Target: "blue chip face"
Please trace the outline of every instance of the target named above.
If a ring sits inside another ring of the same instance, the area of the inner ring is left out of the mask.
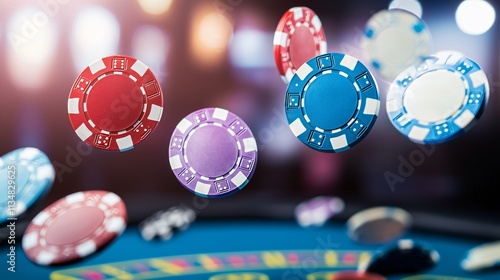
[[[457,52],[442,52],[427,58],[421,63],[410,67],[398,76],[391,86],[387,98],[387,112],[390,120],[397,130],[414,142],[422,144],[436,144],[443,143],[456,138],[471,128],[480,117],[486,106],[489,96],[489,86],[487,76],[476,62]]]
[[[20,148],[4,155],[0,159],[0,184],[2,191],[0,194],[0,224],[6,222],[8,218],[12,218],[17,217],[22,214],[38,200],[45,196],[51,188],[55,178],[55,171],[53,166],[47,156],[41,151],[35,148]]]
[[[357,58],[341,53],[331,53],[315,57],[300,67],[291,80],[286,91],[285,104],[285,112],[291,131],[302,142],[313,149],[323,152],[341,152],[349,149],[358,143],[366,136],[373,126],[379,113],[380,103],[377,85],[372,75],[368,70]]]

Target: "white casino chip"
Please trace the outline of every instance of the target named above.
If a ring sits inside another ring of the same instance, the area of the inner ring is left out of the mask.
[[[392,84],[389,90],[386,107],[389,118],[397,130],[414,142],[422,144],[437,144],[446,142],[456,138],[470,129],[480,117],[485,108],[488,101],[490,91],[487,76],[476,62],[458,52],[447,51],[438,53],[427,58],[424,62],[410,67],[400,74]]]
[[[362,47],[366,57],[368,58],[373,68],[377,70],[383,77],[391,80],[398,76],[403,70],[412,65],[419,62],[432,53],[432,36],[425,22],[417,16],[411,13],[401,9],[393,9],[389,10],[383,10],[373,15],[368,21],[365,28],[365,32],[362,43]]]

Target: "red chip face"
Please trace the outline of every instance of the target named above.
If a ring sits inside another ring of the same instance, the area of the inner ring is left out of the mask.
[[[285,82],[289,83],[293,75],[305,62],[314,57],[327,52],[327,45],[322,24],[318,16],[310,9],[306,7],[295,7],[288,10],[282,17],[275,32],[274,39],[274,51],[275,61],[279,72]]]
[[[110,56],[96,61],[83,70],[76,80],[71,90],[68,101],[68,114],[73,128],[82,141],[90,145],[104,150],[125,151],[132,149],[137,144],[142,141],[154,130],[161,118],[163,110],[163,96],[161,88],[157,80],[151,70],[139,60],[126,56]]]
[[[113,193],[105,191],[87,191],[71,194],[50,205],[36,216],[28,226],[23,236],[22,245],[26,255],[32,261],[41,265],[53,265],[71,262],[85,257],[99,250],[111,242],[125,230],[127,222],[127,213],[125,205],[121,198]]]

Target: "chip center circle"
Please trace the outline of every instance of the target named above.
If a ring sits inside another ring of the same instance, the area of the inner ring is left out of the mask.
[[[311,58],[315,57],[316,53],[315,39],[309,27],[301,25],[302,26],[297,26],[294,32],[290,38],[290,59],[294,67],[297,69]]]
[[[354,116],[358,103],[358,94],[351,81],[342,76],[337,72],[332,72],[327,74],[324,73],[318,76],[314,81],[310,83],[309,87],[304,94],[304,110],[313,125],[325,130],[333,130],[341,127],[348,123]]]
[[[403,65],[407,62],[413,60],[415,49],[416,48],[414,36],[410,31],[397,27],[389,28],[382,31],[378,36],[376,43],[376,48],[379,54],[383,61],[392,65]]]
[[[103,211],[96,207],[86,206],[84,207],[74,208],[57,217],[53,223],[48,226],[46,233],[46,240],[50,245],[59,246],[73,244],[93,234],[103,223],[105,216]]]
[[[9,199],[7,190],[7,186],[15,186],[16,195],[17,194],[21,193],[28,181],[30,174],[25,165],[16,163],[16,169],[15,184],[9,184],[9,171],[7,165],[1,168],[0,169],[0,182],[5,182],[1,184],[6,184],[6,188],[0,194],[0,205],[6,204]],[[7,209],[7,206],[4,208]]]
[[[425,73],[416,79],[409,85],[404,94],[403,100],[403,104],[409,115],[422,122],[430,123],[441,122],[453,116],[462,106],[466,97],[466,88],[462,79],[456,74],[447,70],[441,69]]]
[[[213,178],[219,177],[225,175],[235,166],[238,156],[238,149],[236,141],[232,135],[225,128],[209,124],[209,125],[197,127],[187,139],[185,151],[188,162],[193,169],[202,176]]]
[[[96,81],[89,93],[86,101],[88,117],[93,121],[97,128],[110,132],[118,132],[130,129],[139,120],[143,110],[144,100],[141,90],[138,84],[125,74],[110,73],[101,79]]]

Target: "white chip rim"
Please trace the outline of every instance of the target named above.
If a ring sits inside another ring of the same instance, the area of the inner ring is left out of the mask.
[[[354,240],[358,240],[354,233],[362,226],[368,223],[375,222],[380,220],[391,219],[396,222],[401,224],[406,230],[411,226],[413,221],[411,214],[405,210],[401,208],[395,207],[382,206],[378,207],[374,207],[363,210],[355,214],[349,218],[347,222],[348,232],[349,237]]]

